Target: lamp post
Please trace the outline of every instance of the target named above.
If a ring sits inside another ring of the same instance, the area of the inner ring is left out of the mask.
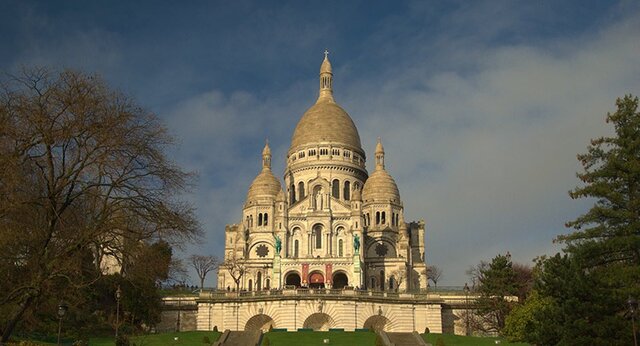
[[[465,331],[465,335],[469,336],[469,308],[468,295],[470,290],[468,285],[466,282],[463,289],[465,293],[465,311],[466,309],[465,318],[465,325],[466,323]]]
[[[68,307],[65,303],[61,301],[58,306],[57,314],[59,321],[58,331],[57,340],[57,345],[60,345],[61,335],[62,320],[68,309]]]
[[[636,300],[630,296],[629,297],[627,301],[627,302],[629,306],[629,310],[631,315],[632,321],[632,327],[634,342],[634,346],[638,346],[636,331],[635,322],[635,315],[637,311],[638,304],[637,300]]]
[[[118,337],[119,325],[119,309],[120,301],[122,296],[122,292],[120,286],[118,286],[116,292],[115,291],[116,305],[116,318],[115,335],[116,341]]]

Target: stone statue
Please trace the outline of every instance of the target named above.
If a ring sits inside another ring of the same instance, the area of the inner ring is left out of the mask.
[[[323,208],[322,191],[323,190],[319,190],[316,194],[315,196],[316,210],[322,210]]]
[[[353,242],[354,240],[354,248],[356,252],[358,252],[360,247],[360,240],[358,235],[356,233],[354,236]]]
[[[280,237],[278,237],[275,233],[273,234],[275,241],[275,249],[277,254],[279,255],[281,251],[282,242],[281,241]]]

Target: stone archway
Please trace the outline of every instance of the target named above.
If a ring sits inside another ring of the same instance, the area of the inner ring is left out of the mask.
[[[289,285],[297,287],[297,288],[301,287],[301,280],[300,275],[296,272],[290,272],[286,275],[285,280],[285,285]]]
[[[370,316],[364,323],[363,328],[372,330],[377,331],[384,331],[390,321],[385,316],[377,315],[373,315],[375,316]]]
[[[307,328],[312,329],[315,331],[327,331],[334,326],[334,322],[332,318],[328,314],[319,312],[312,314],[304,321],[303,328]]]
[[[333,276],[333,277],[332,281],[333,285],[332,287],[336,289],[341,289],[348,285],[348,279],[347,275],[343,272],[336,272]]]
[[[263,332],[267,332],[270,328],[275,327],[274,319],[265,314],[259,314],[253,316],[246,322],[244,330],[247,331],[256,331],[260,330]]]
[[[317,271],[315,271],[311,273],[310,272],[308,280],[309,284],[309,288],[324,288],[325,286],[325,280],[324,276],[321,272]]]

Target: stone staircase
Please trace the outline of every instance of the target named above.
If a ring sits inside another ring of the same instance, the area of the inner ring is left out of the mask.
[[[262,335],[261,331],[234,331],[226,330],[221,336],[219,340],[215,344],[215,346],[258,346]]]
[[[386,338],[389,342],[389,346],[427,346],[426,342],[422,339],[418,333],[414,331],[415,332],[380,332],[386,334]]]

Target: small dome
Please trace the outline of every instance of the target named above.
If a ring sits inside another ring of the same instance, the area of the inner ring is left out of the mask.
[[[255,178],[250,187],[248,191],[247,197],[247,201],[262,197],[270,197],[275,198],[282,189],[281,185],[279,181],[273,174],[270,169],[263,169],[261,173]]]
[[[391,176],[385,169],[377,169],[369,176],[364,185],[362,193],[362,198],[364,202],[369,202],[373,201],[384,202],[392,201],[400,204],[400,194],[397,185]]]

